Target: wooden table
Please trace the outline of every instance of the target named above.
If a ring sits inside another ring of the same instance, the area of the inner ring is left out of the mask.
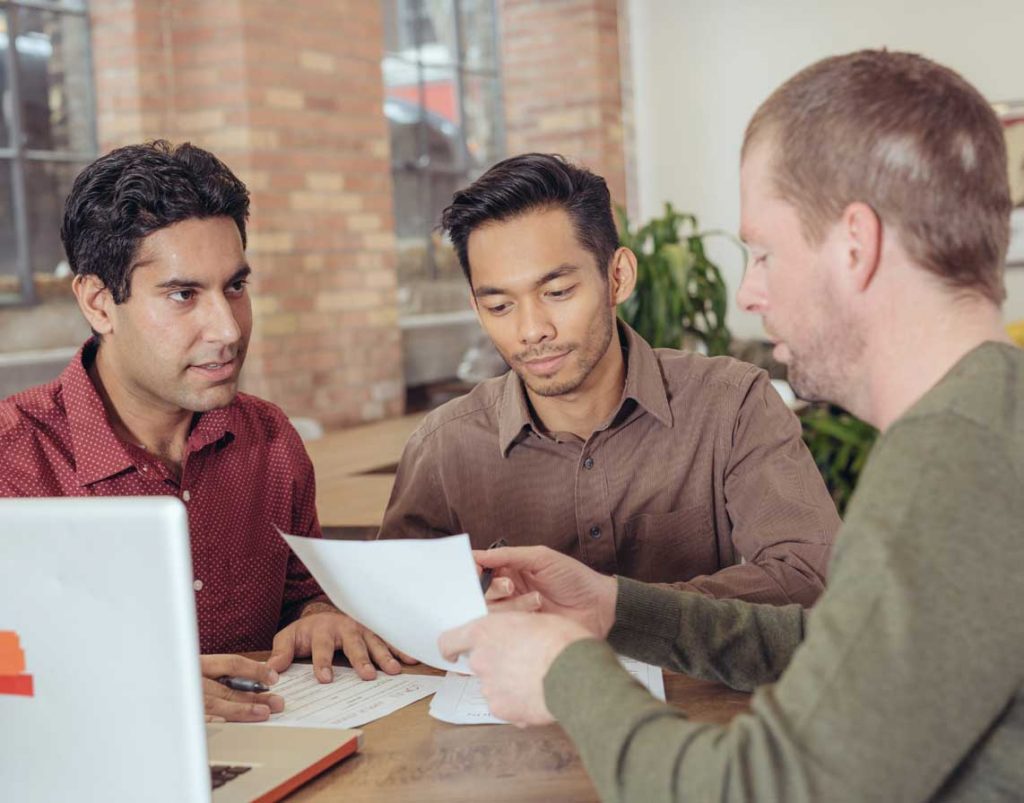
[[[422,420],[424,414],[414,414],[346,429],[331,431],[320,438],[305,444],[315,469],[318,517],[323,528],[376,528],[382,520],[394,481],[394,468],[399,460],[406,441]]]
[[[449,803],[455,801],[545,801],[597,801],[597,795],[569,738],[558,725],[527,729],[506,725],[453,725],[432,719],[428,714],[429,697],[363,727],[364,743],[361,753],[340,763],[297,791],[289,801],[343,801],[347,803],[390,801],[397,803]],[[748,708],[750,695],[728,689],[723,685],[665,672],[666,697],[696,721],[724,723]],[[405,671],[441,674],[427,667],[410,667]]]

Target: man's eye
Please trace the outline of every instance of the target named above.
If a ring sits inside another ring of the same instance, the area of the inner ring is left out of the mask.
[[[239,296],[244,294],[246,286],[248,285],[248,281],[244,279],[230,284],[229,291],[234,295]]]
[[[194,291],[187,289],[171,292],[168,297],[172,300],[181,303],[189,302],[194,296]]]
[[[486,307],[489,313],[496,315],[502,314],[508,310],[510,306],[509,304],[500,304],[498,305]]]
[[[566,288],[555,290],[551,290],[548,294],[550,297],[558,299],[570,296],[577,286],[573,284],[573,286]]]
[[[765,265],[767,258],[767,254],[761,254],[750,252],[748,258],[748,267],[759,267]]]

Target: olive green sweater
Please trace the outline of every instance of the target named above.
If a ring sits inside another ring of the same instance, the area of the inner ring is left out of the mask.
[[[777,607],[710,598],[619,579],[616,622],[607,644],[590,639],[564,649],[544,678],[547,705],[574,740],[604,801],[921,801],[1024,801],[1024,351],[988,342],[969,354],[880,438],[867,465],[836,546],[825,595],[808,615],[798,606]],[[618,664],[612,651],[754,692],[751,711],[722,726],[690,722],[683,711],[653,700]]]

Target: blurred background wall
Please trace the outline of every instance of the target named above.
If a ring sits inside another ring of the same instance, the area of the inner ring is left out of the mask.
[[[409,390],[446,383],[479,330],[467,301],[467,289],[450,248],[435,226],[452,193],[504,156],[532,150],[561,152],[607,177],[615,200],[639,220],[657,215],[666,200],[698,216],[703,227],[735,231],[738,225],[738,152],[745,121],[769,91],[796,70],[822,56],[871,45],[914,49],[959,69],[993,101],[1024,98],[1019,42],[1024,6],[1018,1],[845,3],[660,0],[304,0],[288,4],[246,0],[0,0],[0,396],[56,375],[88,334],[73,302],[57,233],[63,200],[79,168],[115,146],[157,138],[192,142],[215,151],[248,184],[253,197],[249,256],[254,269],[255,329],[243,387],[280,404],[288,413],[336,426],[394,416],[403,411]],[[1024,318],[1024,267],[1008,271],[1008,318]],[[742,267],[736,250],[723,243],[716,255],[734,292]],[[760,323],[731,307],[728,320],[737,335],[757,337]]]
[[[739,230],[739,153],[746,122],[771,91],[798,70],[825,57],[871,46],[919,52],[959,71],[993,102],[1024,99],[1024,57],[1021,46],[1024,25],[1024,4],[1016,0],[976,0],[970,3],[928,0],[842,2],[729,0],[698,2],[694,0],[628,0],[632,38],[632,67],[636,104],[636,154],[639,192],[638,209],[644,218],[658,213],[666,199],[698,215],[704,227]],[[1007,320],[1024,319],[1024,266],[1007,270]],[[734,249],[721,241],[711,246],[733,291],[738,285],[742,267]],[[760,318],[743,314],[732,305],[729,322],[735,335],[749,337],[761,335]]]

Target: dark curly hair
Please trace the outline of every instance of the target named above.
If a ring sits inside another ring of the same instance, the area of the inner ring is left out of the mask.
[[[568,214],[579,242],[593,255],[600,271],[606,276],[610,261],[620,243],[613,216],[609,191],[604,178],[555,154],[528,153],[506,159],[496,164],[469,186],[455,193],[451,203],[442,213],[441,225],[448,233],[466,278],[472,283],[468,258],[468,239],[473,230],[486,223],[503,221],[534,211],[561,207]]]
[[[61,237],[71,270],[77,275],[97,275],[111,292],[114,303],[123,303],[130,295],[131,271],[140,244],[147,235],[178,222],[194,218],[230,217],[236,223],[244,249],[246,242],[246,222],[249,211],[249,193],[245,185],[214,155],[187,142],[175,147],[162,139],[153,142],[119,148],[93,162],[79,174],[65,203]]]

